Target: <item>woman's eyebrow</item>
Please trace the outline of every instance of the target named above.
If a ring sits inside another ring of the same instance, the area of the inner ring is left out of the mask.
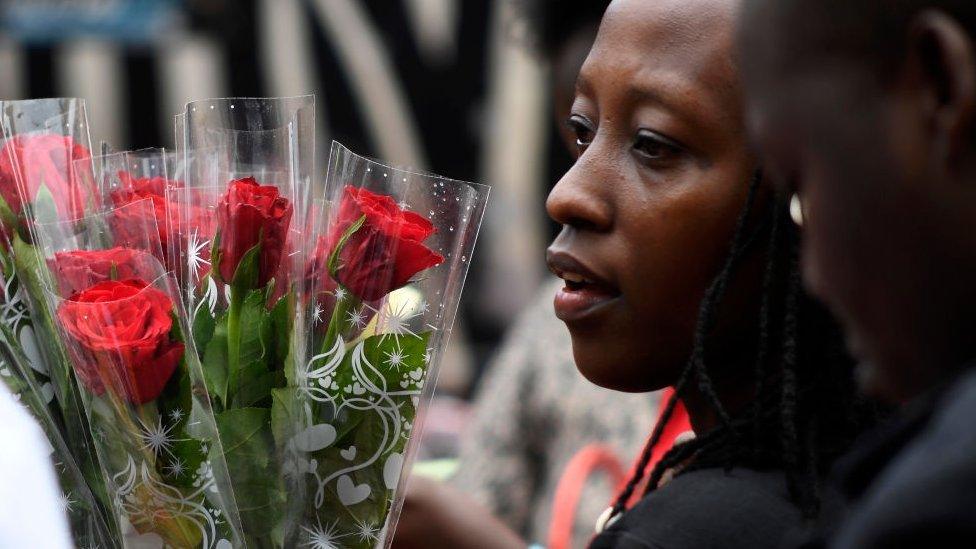
[[[575,85],[575,93],[578,95],[591,95],[593,91],[592,85],[587,77],[582,70],[577,77]]]
[[[689,86],[674,79],[655,78],[652,85],[649,80],[634,82],[630,82],[627,89],[628,96],[634,101],[656,103],[670,110],[674,110],[682,113],[690,106],[685,99],[691,96],[694,90]]]
[[[693,99],[697,96],[703,98],[703,94],[690,83],[676,78],[662,78],[646,79],[642,82],[630,82],[626,92],[630,100],[637,104],[653,103],[660,106],[673,115],[690,124],[697,126],[701,124],[703,118],[711,116],[710,106],[707,101]]]

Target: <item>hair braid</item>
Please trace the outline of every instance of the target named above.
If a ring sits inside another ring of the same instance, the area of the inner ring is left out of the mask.
[[[732,421],[711,384],[705,362],[705,343],[715,324],[717,305],[725,295],[732,274],[747,247],[753,239],[745,237],[745,228],[756,199],[760,182],[762,178],[761,173],[757,171],[750,182],[745,205],[737,221],[730,246],[731,251],[715,281],[709,286],[701,303],[690,363],[694,368],[699,390],[708,400],[725,426],[732,429]]]
[[[782,342],[780,398],[781,444],[789,492],[795,501],[802,502],[804,499],[798,473],[800,458],[800,448],[797,432],[797,393],[798,299],[800,288],[800,279],[794,246],[790,246],[788,253],[788,278],[784,309]]]
[[[652,432],[651,436],[642,451],[634,472],[623,490],[616,499],[611,516],[614,516],[624,511],[628,502],[641,481],[654,449],[659,442],[665,427],[673,415],[678,402],[678,394],[688,382],[691,372],[691,366],[687,365],[675,386],[675,389]]]
[[[707,290],[701,308],[692,356],[674,387],[674,391],[661,415],[641,453],[633,474],[616,500],[612,508],[611,517],[624,511],[628,502],[645,475],[645,470],[666,426],[672,417],[680,397],[693,372],[699,379],[699,389],[702,390],[701,379],[709,380],[704,370],[704,355],[703,350],[705,338],[702,334],[707,333],[708,327],[712,322],[712,304],[720,299],[725,290],[725,281],[735,267],[739,253],[731,253],[721,271],[726,276],[720,276]],[[754,239],[744,239],[743,235],[748,217],[754,203],[761,178],[761,174],[757,172],[751,181],[744,208],[737,221],[731,244],[732,252],[737,252],[749,247]],[[721,410],[720,414],[731,426],[731,419],[725,411],[709,382],[702,392],[710,395],[711,404]]]

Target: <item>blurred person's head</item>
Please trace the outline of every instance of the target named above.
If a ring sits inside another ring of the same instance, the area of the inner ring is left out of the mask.
[[[739,39],[749,100],[749,121],[768,166],[787,192],[797,192],[803,211],[803,264],[806,283],[813,292],[827,301],[845,326],[852,351],[862,360],[861,381],[869,391],[895,399],[907,399],[939,383],[948,373],[973,357],[976,335],[976,233],[972,229],[976,215],[976,41],[976,2],[971,0],[746,0]]]
[[[682,463],[683,470],[736,464],[787,470],[791,492],[807,512],[816,510],[813,482],[860,428],[850,361],[843,351],[838,331],[828,317],[800,292],[796,233],[785,204],[764,181],[747,141],[733,36],[739,0],[615,0],[608,9],[578,79],[570,120],[579,149],[576,163],[554,188],[547,203],[548,212],[564,228],[549,250],[550,268],[567,282],[556,298],[556,311],[571,333],[575,360],[580,371],[594,383],[616,390],[638,392],[672,386],[687,408],[698,438],[670,451],[651,473],[648,487],[655,488],[665,469]],[[676,402],[672,399],[641,458],[646,463]],[[615,507],[620,512],[644,471],[640,466]],[[797,433],[830,432],[818,441],[799,440]]]

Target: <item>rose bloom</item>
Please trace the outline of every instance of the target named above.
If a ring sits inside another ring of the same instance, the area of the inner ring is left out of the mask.
[[[164,272],[157,259],[146,251],[119,247],[105,250],[77,250],[55,253],[54,257],[48,260],[49,268],[60,288],[62,296],[70,296],[98,283],[110,280],[138,279],[153,280]]]
[[[114,193],[120,191],[129,191],[160,196],[165,196],[167,189],[176,186],[181,186],[180,182],[166,179],[162,176],[138,178],[123,170],[116,172],[120,182],[120,187],[113,191],[113,202],[114,200]]]
[[[22,135],[9,139],[0,152],[0,195],[15,214],[20,214],[24,203],[33,203],[41,184],[45,185],[52,194],[58,214],[64,218],[77,219],[84,215],[85,203],[90,195],[72,174],[71,162],[91,156],[89,151],[70,137],[52,134]],[[17,181],[18,169],[28,196],[22,197]]]
[[[133,178],[126,171],[118,173],[122,186],[110,192],[110,200],[115,208],[119,208],[140,200],[149,199],[152,203],[153,208],[162,246],[166,249],[169,237],[170,216],[175,214],[175,208],[171,208],[165,193],[167,186],[170,182],[161,177],[147,178]]]
[[[277,272],[286,247],[289,227],[294,208],[289,200],[279,195],[277,187],[259,185],[253,177],[232,181],[217,207],[217,221],[220,237],[219,248],[220,254],[219,275],[224,282],[230,283],[243,256],[257,244],[261,243],[258,286],[264,286]]]
[[[69,348],[75,363],[78,377],[86,388],[96,395],[102,395],[107,388],[115,394],[134,404],[141,404],[155,400],[163,390],[179,364],[184,352],[184,344],[171,339],[173,303],[167,294],[138,279],[120,281],[112,280],[98,283],[74,295],[61,303],[57,310],[57,318],[69,336]]]
[[[424,246],[423,241],[435,233],[432,223],[420,215],[400,208],[391,197],[346,185],[337,216],[324,247],[320,241],[316,248],[322,250],[334,250],[345,231],[365,215],[365,222],[346,242],[339,253],[338,269],[334,274],[340,283],[363,301],[374,301],[407,284],[415,274],[443,263],[444,257]],[[318,262],[329,260],[325,257]]]

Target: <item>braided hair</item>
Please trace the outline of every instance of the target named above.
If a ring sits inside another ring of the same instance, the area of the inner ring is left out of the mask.
[[[808,519],[819,513],[819,481],[832,462],[849,447],[854,438],[876,419],[877,412],[871,404],[859,397],[853,375],[853,362],[845,351],[841,334],[826,312],[802,292],[798,258],[799,232],[790,217],[786,200],[774,199],[752,231],[747,222],[755,206],[762,177],[758,171],[751,180],[745,206],[739,216],[725,263],[705,293],[701,303],[691,355],[639,459],[635,472],[613,505],[611,516],[621,514],[644,477],[650,458],[676,408],[677,402],[693,381],[720,421],[715,428],[669,450],[650,472],[644,495],[656,489],[666,471],[680,466],[679,474],[706,468],[743,466],[758,469],[782,469],[785,473],[789,495]],[[764,237],[767,244],[759,316],[759,328],[752,373],[755,389],[751,405],[733,417],[723,405],[713,385],[705,353],[717,318],[716,312],[742,259]]]

